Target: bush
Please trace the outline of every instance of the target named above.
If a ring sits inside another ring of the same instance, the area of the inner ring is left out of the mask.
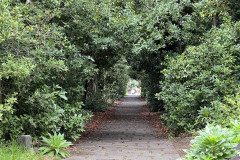
[[[186,156],[183,160],[224,160],[229,159],[234,156],[237,152],[237,150],[233,148],[236,147],[238,143],[234,142],[235,137],[233,131],[226,128],[221,128],[221,127],[217,125],[218,126],[207,126],[204,130],[197,132],[200,134],[191,141],[192,149],[186,151],[187,155]]]
[[[199,126],[204,126],[208,123],[211,123],[216,125],[218,124],[222,126],[223,127],[227,127],[232,126],[232,122],[233,120],[237,120],[239,119],[240,111],[240,89],[236,89],[237,93],[235,95],[231,95],[224,97],[222,102],[217,101],[213,102],[211,107],[205,107],[200,109],[199,112],[199,114],[196,125],[197,124]]]
[[[80,135],[82,131],[84,131],[83,127],[91,117],[91,113],[86,111],[82,109],[82,102],[75,105],[66,103],[67,97],[65,96],[65,92],[61,87],[57,86],[50,87],[46,85],[42,86],[44,87],[38,89],[30,96],[26,102],[27,106],[22,110],[15,108],[13,114],[9,113],[5,113],[3,116],[3,120],[0,126],[0,134],[7,139],[16,139],[19,135],[24,134],[29,134],[34,137],[47,136],[49,133],[58,132],[60,131],[65,134],[67,138],[76,140]],[[60,102],[62,103],[60,106]]]
[[[75,139],[80,136],[87,119],[91,117],[89,113],[82,109],[83,95],[85,89],[84,86],[85,82],[90,80],[95,74],[97,69],[93,59],[89,56],[84,56],[78,47],[70,43],[69,39],[64,32],[63,27],[56,22],[60,22],[61,12],[58,5],[42,2],[31,2],[35,5],[29,5],[22,1],[6,1],[0,3],[0,16],[1,22],[0,29],[2,32],[0,35],[0,125],[0,140],[16,139],[20,134],[29,134],[34,137],[45,136],[49,133],[58,132],[60,131],[66,134],[67,138]]]
[[[195,124],[199,114],[199,110],[205,106],[208,108],[213,108],[224,102],[225,97],[229,96],[235,93],[235,90],[237,85],[236,80],[238,80],[239,74],[237,74],[239,64],[237,58],[239,55],[240,46],[236,43],[239,37],[239,27],[240,23],[234,24],[225,24],[220,27],[222,28],[215,28],[205,36],[205,40],[200,46],[189,46],[185,52],[181,55],[171,59],[167,68],[163,72],[166,78],[161,83],[162,91],[157,96],[159,100],[163,100],[165,109],[165,113],[162,117],[166,122],[167,126],[172,130],[180,132],[192,129],[196,127]],[[217,109],[213,110],[217,112]]]
[[[61,116],[61,120],[60,124],[61,128],[61,132],[64,133],[66,138],[76,140],[80,137],[82,132],[84,131],[84,127],[85,125],[92,116],[91,112],[87,111],[82,109],[83,104],[81,103],[79,103],[74,106],[68,104],[64,104],[64,112]]]
[[[142,80],[142,93],[141,93],[144,98],[146,98],[147,104],[149,107],[151,111],[156,112],[154,111],[164,110],[163,103],[157,99],[156,98],[156,93],[159,93],[161,89],[160,90],[159,83],[159,78],[160,80],[162,76],[145,75],[145,76]]]
[[[102,112],[106,110],[109,105],[109,104],[106,100],[105,98],[104,100],[104,94],[99,90],[97,91],[93,91],[90,93],[88,93],[89,95],[86,100],[85,106],[84,109],[85,109],[96,112]]]

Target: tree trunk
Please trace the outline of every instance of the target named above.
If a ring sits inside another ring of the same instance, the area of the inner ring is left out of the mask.
[[[141,97],[141,80],[139,80],[139,93]]]
[[[216,14],[215,16],[214,14],[213,19],[213,25],[216,26],[217,26]]]
[[[83,97],[83,102],[85,105],[86,102],[88,89],[89,82],[87,81],[86,80],[84,87],[85,89]]]
[[[216,11],[213,17],[213,25],[216,26],[217,26],[217,22],[218,12],[219,3],[217,1],[216,3]]]

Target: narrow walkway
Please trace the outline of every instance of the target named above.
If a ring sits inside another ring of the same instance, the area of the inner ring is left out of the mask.
[[[176,160],[179,156],[174,148],[172,144],[169,140],[164,138],[157,135],[156,130],[153,126],[141,117],[140,113],[143,106],[144,102],[139,100],[137,96],[126,96],[123,102],[117,109],[112,121],[106,124],[99,130],[92,134],[90,138],[82,143],[78,144],[77,147],[80,151],[75,151],[72,153],[72,157],[67,160]]]

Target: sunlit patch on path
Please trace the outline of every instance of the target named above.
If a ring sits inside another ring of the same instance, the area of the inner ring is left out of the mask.
[[[73,152],[72,153],[72,157],[67,160],[175,160],[180,157],[170,141],[158,135],[155,128],[147,121],[142,118],[140,114],[141,110],[145,103],[142,101],[140,101],[136,95],[132,95],[125,97],[123,102],[117,109],[115,113],[111,122],[107,123],[99,130],[94,133],[87,139],[83,142],[77,145],[78,150]]]

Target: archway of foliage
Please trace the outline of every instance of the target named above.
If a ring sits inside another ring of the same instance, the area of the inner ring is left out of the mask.
[[[195,1],[182,0],[182,1],[171,0],[169,1],[162,1],[158,3],[152,2],[139,3],[142,17],[139,29],[134,31],[139,35],[139,40],[133,44],[132,55],[127,57],[134,70],[138,71],[141,75],[143,96],[147,99],[149,107],[153,110],[163,110],[165,114],[162,117],[165,121],[169,129],[178,133],[204,127],[208,123],[213,123],[228,126],[232,118],[238,118],[239,107],[238,103],[239,99],[237,95],[239,91],[239,53],[239,18],[237,18],[240,8],[236,1],[212,0],[207,1],[203,0]]]
[[[148,104],[153,111],[164,110],[165,114],[164,118],[169,128],[180,131],[204,126],[206,121],[194,126],[196,119],[203,111],[202,107],[206,106],[210,110],[216,110],[216,106],[212,106],[212,102],[220,102],[225,106],[229,105],[230,98],[234,99],[239,79],[239,61],[238,57],[239,51],[239,6],[236,0],[177,0],[159,1],[137,0],[104,0],[100,1],[86,0],[22,0],[18,1],[10,0],[2,0],[0,4],[0,115],[0,138],[13,139],[22,134],[30,134],[34,136],[45,136],[49,133],[58,132],[64,133],[68,138],[77,139],[80,135],[86,122],[91,118],[91,111],[104,111],[112,102],[125,94],[129,77],[141,80],[142,95],[146,97]],[[201,120],[213,121],[214,117],[208,118],[203,117]],[[195,67],[198,71],[186,69],[191,66]],[[219,40],[219,35],[227,35]],[[184,77],[187,72],[192,77]],[[221,69],[226,68],[223,75]],[[237,110],[236,104],[231,103]],[[175,86],[174,91],[170,90]],[[182,113],[176,110],[181,109]],[[195,60],[199,56],[199,61]]]

